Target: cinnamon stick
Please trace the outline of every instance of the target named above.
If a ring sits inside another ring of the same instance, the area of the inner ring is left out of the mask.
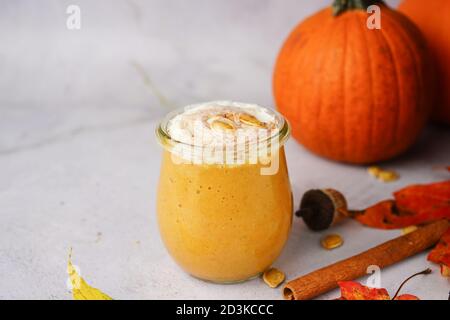
[[[355,256],[338,262],[288,282],[284,288],[283,293],[285,299],[292,300],[306,300],[314,298],[337,287],[339,281],[350,281],[366,275],[367,269],[370,265],[375,265],[382,268],[392,265],[425,250],[438,242],[441,237],[446,231],[450,227],[450,223],[446,220],[441,220],[420,228],[415,231],[384,243]]]

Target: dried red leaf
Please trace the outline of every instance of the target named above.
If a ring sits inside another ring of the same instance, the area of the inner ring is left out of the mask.
[[[351,281],[345,281],[341,282],[337,282],[341,290],[341,297],[335,300],[391,300],[389,294],[386,289],[382,288],[370,288],[361,284],[357,282]],[[394,300],[420,300],[417,296],[409,294],[404,294],[394,298]]]
[[[415,185],[405,188],[394,193],[396,204],[401,211],[419,212],[425,209],[436,209],[444,207],[450,207],[450,180],[448,181],[434,183],[426,185]]]
[[[397,300],[421,300],[416,296],[408,294],[404,294],[399,296],[398,297],[394,299]]]
[[[391,300],[391,299],[386,289],[382,288],[380,289],[374,288],[370,288],[361,284],[357,282],[351,281],[342,281],[337,283],[341,290],[341,296],[338,300]],[[428,275],[433,271],[429,268],[412,275],[402,282],[402,283],[392,299],[393,300],[421,300],[416,296],[408,294],[398,295],[401,290],[406,283],[415,277],[422,275]]]
[[[450,267],[450,228],[442,237],[439,242],[434,249],[430,252],[428,256],[428,260],[441,265],[446,265],[444,266]]]
[[[425,185],[415,185],[405,188],[394,193],[395,200],[387,200],[379,203],[365,210],[353,213],[353,217],[360,222],[371,227],[383,229],[395,229],[404,228],[413,225],[417,225],[436,221],[445,218],[450,219],[450,180],[442,182]]]
[[[340,300],[390,300],[390,297],[386,289],[369,288],[369,287],[360,284],[360,283],[352,281],[346,281],[342,282],[337,282],[341,290],[341,296]]]
[[[363,224],[374,228],[387,229],[393,229],[398,228],[395,222],[397,215],[397,210],[395,205],[395,201],[391,200],[386,200],[366,209],[366,210],[358,212],[353,216],[356,220]]]

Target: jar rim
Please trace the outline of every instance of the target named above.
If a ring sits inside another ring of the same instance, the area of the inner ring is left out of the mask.
[[[183,141],[179,141],[173,138],[168,131],[167,127],[170,120],[174,118],[177,115],[182,113],[186,111],[186,107],[182,107],[175,110],[167,114],[159,123],[155,131],[158,142],[165,150],[170,151],[172,150],[172,148],[179,145],[191,148],[200,149],[211,148],[207,145],[202,146],[184,142]],[[273,114],[277,119],[279,124],[275,134],[267,136],[267,138],[258,143],[271,141],[274,139],[278,139],[280,149],[289,138],[291,133],[291,127],[288,120],[285,117],[275,110],[262,107],[260,107]]]

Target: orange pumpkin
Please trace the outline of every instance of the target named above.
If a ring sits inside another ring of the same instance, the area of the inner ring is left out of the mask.
[[[412,19],[421,30],[427,40],[434,59],[437,65],[438,86],[436,106],[433,117],[437,121],[450,124],[450,0],[406,0],[400,6],[400,11],[404,12],[408,17]]]
[[[381,1],[359,0],[336,0],[333,7],[322,10],[296,27],[285,42],[278,57],[274,73],[274,94],[277,107],[291,122],[293,136],[307,148],[318,154],[331,159],[350,163],[365,164],[389,159],[402,153],[414,143],[427,121],[431,107],[433,74],[429,65],[430,60],[424,39],[416,26],[402,14],[387,7]],[[381,29],[369,29],[366,22],[370,16],[365,9],[372,4],[378,4],[381,11]]]

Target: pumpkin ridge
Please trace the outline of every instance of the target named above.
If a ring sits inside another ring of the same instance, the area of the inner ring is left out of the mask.
[[[379,150],[382,145],[384,149],[388,148],[389,144],[392,143],[394,132],[394,125],[390,126],[388,130],[383,128],[383,125],[380,126],[379,115],[380,117],[379,107],[385,107],[391,99],[396,106],[399,97],[395,96],[387,101],[378,102],[385,97],[379,97],[383,94],[382,89],[385,85],[392,85],[392,87],[397,86],[398,81],[396,78],[392,77],[395,81],[391,81],[396,84],[389,83],[385,84],[384,75],[383,71],[378,70],[380,67],[379,62],[377,59],[379,53],[375,50],[374,54],[376,62],[373,75],[373,86],[374,98],[372,102],[374,107],[372,110],[373,116],[370,121],[372,136],[372,146],[376,148],[375,155]],[[385,52],[389,52],[388,44],[384,36],[381,31],[377,30],[377,32],[369,33],[375,37],[371,40],[380,44],[378,50],[385,50]],[[389,65],[389,60],[382,64],[388,65],[391,70],[392,68],[391,75],[396,72],[395,68],[391,62]],[[389,120],[389,124],[395,121],[394,116],[391,114]],[[388,132],[383,138],[383,131]],[[390,56],[392,61],[393,57],[391,53]],[[379,141],[382,136],[383,142]]]
[[[415,82],[414,83],[415,90],[417,93],[415,108],[411,110],[416,114],[425,114],[427,117],[415,117],[416,121],[413,126],[424,126],[424,121],[429,119],[431,107],[427,104],[427,100],[431,100],[426,95],[431,95],[430,90],[425,83],[425,79],[429,80],[421,62],[427,58],[426,49],[427,51],[426,44],[422,35],[418,28],[405,16],[401,12],[392,11],[390,15],[388,15],[388,19],[399,31],[394,35],[399,37],[401,43],[405,44],[405,48],[412,61]],[[418,138],[418,132],[411,132],[411,123],[406,123],[409,133],[408,137],[411,144]],[[413,36],[417,40],[414,42],[410,41]],[[399,126],[406,126],[401,122],[400,121]],[[405,119],[402,115],[400,119]],[[400,113],[402,112],[402,108],[400,108]],[[401,129],[402,133],[405,129]]]
[[[346,76],[346,65],[348,61],[347,57],[348,45],[348,19],[344,19],[342,23],[344,23],[342,27],[344,36],[343,58],[341,75],[342,77],[341,85],[342,97],[342,105],[343,109],[344,119],[348,119],[347,118],[348,109],[346,103],[347,103],[346,94],[346,81],[348,80]],[[348,134],[347,126],[345,124],[342,129],[343,133],[344,139],[342,139],[343,143],[343,157],[347,159],[348,151],[348,147],[349,143]]]
[[[298,108],[296,108],[296,114],[297,118],[301,117],[305,103],[304,102],[305,97],[302,95],[296,95],[295,98],[294,105],[298,106]],[[292,69],[296,71],[296,73],[301,74],[304,69],[307,65],[308,61],[302,57],[297,57],[296,59],[295,68]],[[309,46],[312,46],[316,48],[320,48],[322,45],[322,43],[318,44],[316,39],[312,37],[313,41],[309,43]],[[320,102],[321,95],[319,91],[318,97],[317,112],[320,112],[321,100]],[[321,52],[320,56],[323,57],[324,55],[323,51],[319,51]],[[305,120],[300,119],[300,123]],[[318,56],[316,60],[319,60]],[[304,128],[300,128],[301,131]],[[301,133],[298,134],[302,135]],[[320,86],[315,86],[318,87]]]
[[[368,139],[368,149],[372,151],[374,136],[374,121],[370,121],[373,119],[375,106],[374,99],[375,96],[374,91],[374,81],[372,56],[369,47],[369,40],[366,32],[367,28],[367,25],[362,25],[362,31],[365,42],[366,53],[368,58],[369,64],[368,80],[370,89],[370,95],[371,95],[370,99],[371,103],[370,107],[368,123],[370,123],[370,127],[368,131],[369,135],[367,141]],[[361,25],[358,19],[358,23],[361,27]]]
[[[398,21],[392,16],[386,15],[390,20],[392,24],[396,25],[399,31],[400,29],[399,36],[406,45],[410,54],[414,59],[414,71],[416,76],[415,78],[419,79],[419,85],[418,92],[424,93],[425,87],[423,80],[423,76],[424,76],[420,67],[420,60],[419,53],[411,47],[411,41],[410,41],[403,24]],[[423,107],[425,102],[425,95],[421,93],[420,102],[418,105],[419,109]],[[420,112],[420,110],[415,110],[416,112]]]
[[[433,120],[444,124],[450,125],[450,90],[448,89],[450,86],[450,40],[449,36],[450,32],[450,23],[448,23],[448,19],[450,12],[450,0],[433,0],[426,2],[422,0],[403,0],[399,7],[400,12],[404,14],[414,22],[426,41],[429,51],[429,55],[434,63],[434,76],[435,82],[432,84],[428,83],[424,84],[429,88],[433,87],[435,89],[432,96],[434,99],[432,107],[427,111],[431,111]],[[429,76],[427,69],[429,65],[422,69]],[[425,96],[423,101],[428,102],[429,96]]]
[[[324,48],[323,44],[329,42],[333,32],[326,32],[327,37],[321,37],[322,41],[320,41],[319,49],[321,54],[316,60],[316,67],[318,64],[319,68],[317,73],[318,75],[322,74],[325,64],[326,58],[330,51],[324,50],[320,50],[320,48]],[[321,78],[316,75],[315,80],[317,84],[315,86],[317,94],[313,95],[313,96],[317,97],[318,102],[317,105],[317,113],[316,115],[317,123],[321,123],[320,118],[324,117],[323,116],[323,102],[322,98],[323,90],[321,83]],[[322,152],[329,147],[320,139],[320,143],[319,148]],[[324,30],[332,29],[331,19],[327,24],[327,26]]]
[[[345,157],[346,152],[345,149],[347,145],[347,127],[342,125],[342,123],[334,121],[330,118],[335,116],[345,118],[346,107],[345,88],[344,84],[346,80],[345,77],[347,37],[347,23],[349,16],[345,15],[337,19],[333,17],[332,22],[328,28],[324,30],[326,40],[325,47],[327,49],[322,61],[320,61],[321,68],[330,71],[330,65],[336,66],[335,72],[331,75],[324,74],[321,70],[317,78],[320,89],[321,105],[321,118],[317,122],[320,128],[320,132],[315,142],[321,147],[319,149],[320,153],[338,153],[338,157]],[[332,96],[327,94],[327,90],[330,86]],[[341,148],[336,148],[336,146],[340,142]],[[328,45],[333,42],[333,45]]]
[[[395,93],[395,101],[396,101],[395,105],[399,106],[395,110],[395,117],[393,132],[393,141],[391,141],[391,145],[396,145],[398,140],[399,132],[399,123],[400,115],[402,108],[402,103],[400,95],[401,90],[398,67],[396,62],[393,48],[392,44],[388,35],[384,32],[384,28],[381,28],[380,31],[382,37],[379,38],[384,40],[387,46],[389,52],[390,60],[391,65],[393,66],[396,88],[391,91]]]

